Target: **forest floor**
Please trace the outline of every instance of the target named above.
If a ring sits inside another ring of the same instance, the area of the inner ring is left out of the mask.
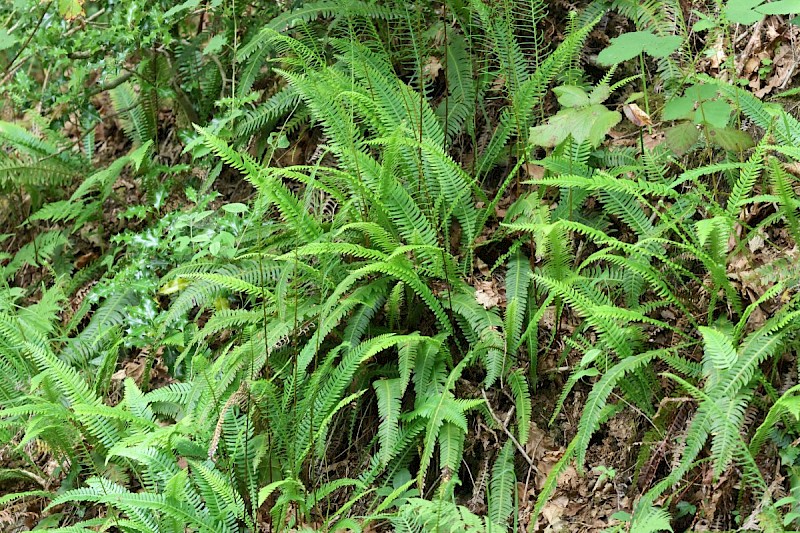
[[[604,466],[582,473],[569,465],[558,479],[558,486],[536,525],[529,524],[530,515],[546,477],[565,452],[566,445],[575,434],[591,383],[578,382],[555,420],[550,419],[577,356],[563,340],[581,326],[582,319],[567,311],[558,316],[554,309],[543,316],[539,333],[539,380],[533,395],[533,421],[527,443],[519,452],[518,471],[527,473],[517,482],[518,530],[546,532],[594,532],[607,528],[614,513],[631,508],[632,500],[649,488],[654,478],[671,469],[694,399],[673,397],[659,407],[658,415],[670,420],[664,440],[650,444],[654,451],[642,465],[639,451],[651,420],[631,409],[614,417],[593,437],[586,462]],[[749,27],[737,27],[734,58],[721,46],[707,46],[708,54],[696,64],[696,71],[713,76],[726,76],[723,65],[732,60],[739,78],[747,80],[747,88],[759,99],[796,86],[800,75],[800,26],[779,24],[773,16]],[[724,475],[714,483],[711,467],[688,483],[681,498],[687,514],[677,522],[695,531],[713,531],[732,527],[732,513],[737,507],[737,477]],[[76,243],[77,268],[101,256],[109,246],[108,237],[136,227],[119,216],[129,206],[146,202],[137,182],[123,174],[114,184],[115,193],[104,207],[104,220],[87,225]],[[778,230],[759,241],[750,241],[748,257],[729,265],[729,277],[736,280],[748,301],[755,301],[768,288],[758,269],[779,259],[800,262],[800,250],[781,243],[792,242]],[[490,466],[489,461],[506,437],[476,419],[469,432],[464,454],[468,474],[461,502],[477,514],[485,513],[483,493]],[[14,235],[2,243],[3,251],[12,255],[30,240],[36,228],[29,225],[10,225],[29,207],[30,198],[14,199],[6,197],[0,210],[0,232]],[[472,282],[489,306],[505,306],[502,284],[486,267],[507,250],[497,246],[482,250]],[[44,502],[29,498],[0,510],[0,532],[26,531],[38,522]],[[97,129],[97,160],[112,162],[131,148],[116,119],[108,117]],[[173,130],[176,122],[169,108],[160,111],[158,155],[166,165],[190,161]],[[345,443],[321,475],[339,478],[355,474],[367,458],[357,443]],[[225,169],[214,185],[221,195],[214,204],[249,201],[256,192],[233,171]],[[299,138],[291,148],[277,152],[274,163],[278,166],[302,163],[316,150],[319,136],[309,130],[306,138]],[[611,16],[593,31],[583,57],[589,71],[596,54],[608,45],[612,25],[622,23]],[[119,361],[113,378],[119,395],[122,380],[128,376],[141,383],[146,353],[140,353]],[[776,449],[759,456],[761,470],[774,491],[783,484]],[[610,132],[610,143],[619,146],[636,146],[639,130],[626,121]],[[513,417],[513,400],[494,390],[487,395],[498,421],[507,421]],[[28,265],[19,272],[14,284],[20,287],[31,287],[48,276],[47,269]],[[665,141],[664,129],[656,122],[643,133],[644,146],[651,147]],[[77,310],[92,285],[91,280],[71,298],[63,313],[65,322]],[[157,357],[150,379],[151,388],[170,383],[172,379]],[[0,479],[0,495],[32,488],[30,481]],[[29,450],[44,472],[54,472],[57,466],[45,451]],[[465,375],[456,386],[468,396],[481,396],[480,387]],[[563,21],[555,8],[549,38],[556,42],[563,36]],[[670,333],[653,329],[650,341],[653,346],[671,346]],[[167,210],[180,210],[188,203],[181,190],[166,200]],[[758,308],[752,319],[752,329],[763,323],[772,312],[768,303]],[[500,221],[506,208],[516,200],[519,189],[513,187],[496,209]],[[36,480],[35,486],[58,490],[58,476],[48,480]],[[5,462],[7,450],[0,449],[0,463],[6,469],[21,468],[25,465]],[[787,109],[796,116],[800,104],[787,102]],[[543,169],[529,165],[528,174],[535,178]],[[674,319],[669,310],[661,311],[665,322]],[[679,290],[691,295],[696,288],[686,286]],[[545,105],[556,111],[554,97]],[[700,514],[705,517],[701,522],[692,518]],[[795,176],[800,176],[799,168],[791,168]],[[786,368],[797,367],[787,361]]]

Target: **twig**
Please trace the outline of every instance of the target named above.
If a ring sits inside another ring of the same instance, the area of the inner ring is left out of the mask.
[[[28,46],[40,27],[47,12],[52,4],[52,0],[45,6],[45,7],[36,25],[33,30],[28,36],[26,40],[8,64],[4,70],[4,74],[8,72],[22,53]]]
[[[121,85],[130,79],[133,75],[132,71],[127,71],[122,74],[116,78],[105,84],[98,84],[97,86],[90,90],[87,96],[90,97],[106,91],[111,90]]]
[[[81,25],[75,25],[64,34],[64,38],[70,36],[76,32],[83,29],[85,25],[93,21],[105,13],[106,9],[102,8],[88,17],[83,20]]]
[[[485,389],[480,390],[485,401],[490,414],[494,420],[506,434],[529,465],[534,468],[535,468],[533,460],[528,455],[524,448],[514,436],[506,427],[504,423],[497,416],[493,410],[489,401],[486,395]]]

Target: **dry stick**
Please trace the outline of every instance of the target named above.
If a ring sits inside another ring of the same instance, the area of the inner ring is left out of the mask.
[[[531,467],[535,468],[533,460],[528,455],[524,448],[514,436],[506,427],[500,418],[494,412],[486,395],[485,389],[482,389],[481,392],[490,414],[496,423],[500,426],[503,431],[509,438],[526,461]]]
[[[11,64],[7,67],[6,72],[4,76],[0,82],[0,87],[4,87],[6,84],[16,73],[25,63],[33,55],[29,54],[11,68]]]
[[[130,79],[133,75],[133,71],[126,71],[116,78],[105,84],[99,84],[88,92],[87,97],[91,97],[96,95],[102,92],[108,91],[118,87]]]
[[[64,37],[68,37],[75,33],[84,29],[87,24],[92,22],[105,13],[107,9],[103,8],[84,19],[80,25],[75,25],[64,34]]]

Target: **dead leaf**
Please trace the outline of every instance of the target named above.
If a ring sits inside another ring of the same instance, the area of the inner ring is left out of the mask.
[[[556,314],[554,306],[548,306],[542,314],[539,324],[546,329],[551,330],[555,328],[556,322]]]
[[[765,241],[763,231],[762,231],[752,237],[748,242],[748,247],[751,252],[754,253],[764,247]]]
[[[423,76],[430,80],[436,79],[443,67],[439,59],[434,56],[429,56],[427,63],[423,67]]]
[[[481,274],[485,277],[491,277],[491,271],[488,265],[480,258],[476,258],[475,265],[478,269]]]
[[[140,383],[144,372],[144,361],[135,360],[127,362],[123,368],[114,373],[111,377],[112,381],[121,381],[128,377],[132,378],[135,382]]]
[[[640,128],[647,126],[652,126],[652,121],[649,115],[636,104],[634,103],[623,105],[623,110],[626,118],[636,126]]]
[[[499,91],[503,89],[505,87],[506,83],[505,77],[501,75],[496,78],[491,87],[492,92],[493,91]]]
[[[523,166],[525,171],[528,176],[534,179],[540,179],[544,177],[545,169],[543,166],[531,164],[526,162]]]
[[[565,496],[559,496],[546,504],[542,510],[542,515],[553,528],[557,528],[563,522],[561,519],[570,500]]]
[[[494,285],[493,281],[481,281],[477,283],[475,295],[477,301],[486,309],[490,309],[499,305],[503,300],[501,295]]]

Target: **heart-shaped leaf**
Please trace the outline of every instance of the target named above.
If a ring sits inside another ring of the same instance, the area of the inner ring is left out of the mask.
[[[626,33],[612,39],[610,46],[599,53],[597,61],[601,65],[610,66],[634,58],[643,52],[654,57],[665,57],[677,50],[682,41],[681,37],[676,35],[658,36],[649,31],[638,31]]]
[[[609,110],[603,105],[596,104],[579,108],[567,108],[560,111],[549,120],[547,124],[534,127],[530,129],[530,142],[535,145],[547,147],[555,147],[571,135],[574,140],[580,143],[587,141],[593,146],[598,146],[613,126],[620,122],[622,116],[618,112]]]
[[[555,87],[553,90],[560,105],[564,107],[581,107],[589,105],[591,103],[588,94],[580,87],[568,85],[562,85],[564,86]]]
[[[735,23],[747,25],[753,24],[759,21],[764,15],[755,11],[756,7],[763,3],[763,0],[729,0],[723,12],[728,21]]]

